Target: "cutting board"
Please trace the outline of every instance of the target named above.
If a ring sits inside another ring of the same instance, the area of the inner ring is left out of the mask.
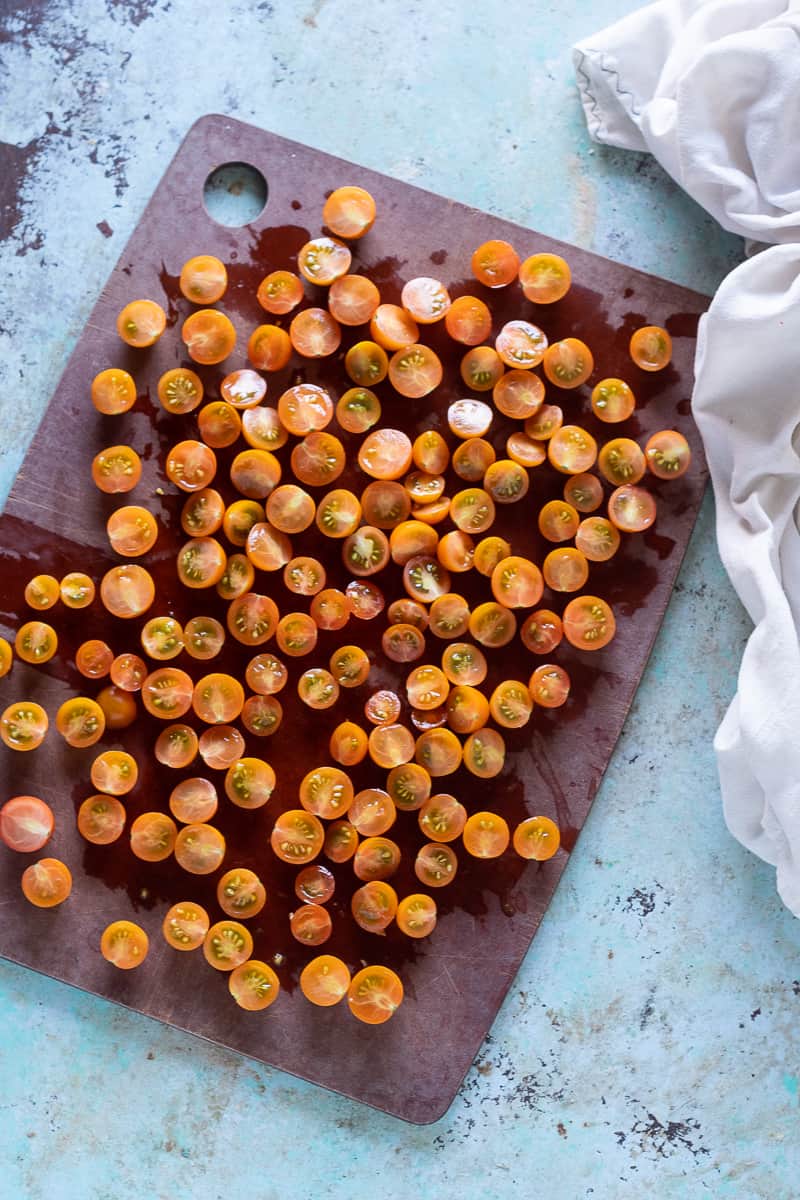
[[[151,764],[159,723],[146,716],[93,750],[70,750],[52,729],[41,749],[23,756],[0,746],[2,797],[27,792],[45,797],[56,812],[57,830],[45,853],[64,859],[75,873],[74,893],[58,910],[38,911],[20,898],[19,877],[29,858],[0,848],[0,954],[33,968],[416,1123],[432,1122],[448,1108],[518,970],[573,850],[621,729],[665,611],[703,493],[706,468],[689,408],[696,329],[706,298],[498,218],[225,117],[211,115],[195,123],[173,159],[97,302],[52,398],[0,519],[0,632],[12,636],[24,611],[23,586],[32,574],[83,569],[97,579],[117,560],[108,547],[104,521],[118,502],[145,503],[157,513],[163,531],[145,563],[164,584],[152,613],[218,612],[205,594],[193,607],[173,577],[182,499],[164,478],[168,446],[195,433],[195,418],[169,416],[157,403],[155,385],[163,370],[184,363],[178,327],[191,308],[176,288],[182,262],[196,253],[214,253],[227,263],[231,283],[222,304],[238,328],[238,350],[222,367],[199,369],[211,397],[224,373],[243,364],[247,336],[265,317],[255,301],[256,285],[269,270],[294,267],[300,245],[320,232],[324,197],[343,182],[364,186],[375,196],[379,217],[372,231],[354,246],[353,268],[378,283],[384,301],[397,302],[405,279],[434,274],[457,296],[470,292],[488,299],[497,328],[520,315],[538,322],[551,339],[577,335],[593,348],[597,367],[590,384],[570,393],[550,387],[548,398],[603,441],[620,433],[641,440],[660,428],[680,428],[695,452],[690,473],[668,484],[649,480],[660,510],[652,530],[628,537],[615,560],[593,566],[589,586],[615,608],[619,632],[608,648],[590,656],[562,645],[554,656],[572,675],[572,694],[563,710],[537,710],[528,727],[507,733],[508,757],[501,777],[481,785],[463,770],[439,783],[469,807],[502,812],[512,827],[526,815],[549,814],[562,827],[562,850],[549,862],[526,864],[511,852],[490,863],[461,857],[457,880],[436,892],[440,920],[431,938],[413,942],[391,927],[384,937],[358,932],[348,914],[353,873],[337,867],[333,939],[324,948],[349,962],[384,962],[402,974],[407,997],[391,1022],[371,1029],[355,1021],[344,1006],[317,1010],[302,997],[296,980],[310,953],[287,934],[294,872],[275,860],[266,842],[277,813],[297,806],[296,786],[338,722],[359,712],[365,696],[350,696],[331,715],[288,704],[283,728],[269,741],[248,738],[248,752],[269,759],[280,782],[268,808],[245,814],[223,808],[215,820],[229,840],[229,864],[251,865],[263,875],[271,899],[252,925],[258,957],[277,961],[283,991],[272,1008],[258,1015],[239,1011],[228,995],[226,981],[196,954],[176,954],[160,938],[161,919],[171,902],[192,897],[217,914],[211,880],[132,858],[125,837],[110,847],[88,846],[77,834],[73,813],[91,789],[88,768],[97,749],[124,746],[140,760],[143,778],[126,803],[131,816],[165,804],[177,774]],[[97,604],[85,612],[52,611],[64,652],[41,669],[17,663],[0,685],[0,707],[20,698],[37,699],[52,714],[64,698],[88,691],[74,664],[74,649],[88,636],[105,638],[116,652],[135,648],[140,624],[111,619]],[[470,278],[471,250],[490,237],[509,240],[523,258],[536,251],[560,252],[571,263],[574,285],[565,300],[535,312],[515,286],[490,292]],[[212,170],[231,160],[250,163],[268,180],[268,202],[258,219],[240,228],[221,227],[204,210],[203,185]],[[446,375],[436,394],[407,402],[379,384],[385,423],[414,432],[444,427],[447,404],[467,393],[458,375],[459,347],[436,325],[421,334],[442,356]],[[141,484],[128,498],[104,497],[89,483],[90,460],[104,444],[132,444],[145,460]],[[535,519],[540,503],[559,494],[562,481],[546,466],[533,471],[530,496],[504,513],[516,552],[544,557]],[[142,353],[121,345],[114,318],[127,300],[152,297],[166,307],[170,328],[156,347]],[[152,936],[149,960],[136,972],[117,972],[97,952],[102,927],[119,917],[137,920]],[[301,375],[339,395],[347,385],[341,356],[364,330],[346,330],[341,351],[330,359],[293,361],[268,382],[272,402]],[[89,402],[89,380],[111,364],[130,370],[139,387],[136,407],[120,418],[101,417]],[[325,662],[335,643],[363,642],[376,662],[369,686],[399,686],[402,670],[380,659],[381,618],[320,639],[320,651],[293,672]],[[604,375],[629,379],[639,400],[636,412],[623,426],[600,426],[588,408],[589,385]],[[667,326],[675,344],[672,364],[654,376],[634,368],[626,352],[631,331],[650,322]],[[491,660],[494,676],[527,678],[537,661],[516,641]],[[241,675],[251,651],[228,644],[221,662]],[[404,847],[422,844],[412,814],[400,814],[408,828],[395,835]],[[394,882],[400,895],[420,889],[406,860]],[[499,417],[490,434],[501,454],[511,423]],[[536,186],[531,178],[530,217],[536,221]],[[278,580],[260,580],[260,590],[281,589]],[[477,584],[454,585],[472,599]]]

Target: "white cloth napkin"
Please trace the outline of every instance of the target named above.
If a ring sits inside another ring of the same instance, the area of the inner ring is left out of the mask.
[[[722,561],[755,626],[742,659],[737,692],[715,738],[725,816],[731,832],[749,849],[776,866],[778,893],[794,914],[800,916],[800,551],[798,520],[800,495],[800,0],[660,0],[574,47],[576,75],[591,137],[625,149],[649,150],[684,189],[729,230],[757,242],[778,243],[742,264],[723,282],[699,328],[693,410],[705,444],[717,504],[717,534]]]

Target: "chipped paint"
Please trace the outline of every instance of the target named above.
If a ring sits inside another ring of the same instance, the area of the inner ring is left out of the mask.
[[[414,1128],[9,964],[0,964],[0,1200],[121,1200],[216,1200],[236,1189],[269,1200],[298,1188],[298,1130],[302,1130],[304,1192],[340,1200],[377,1178],[385,1200],[427,1196],[473,1200],[696,1200],[796,1200],[800,1158],[797,1130],[800,930],[776,901],[771,871],[731,841],[721,817],[710,738],[734,688],[738,655],[748,628],[716,559],[710,501],[704,508],[667,620],[612,764],[561,887],[487,1041],[448,1114],[431,1127]],[[0,489],[1,501],[79,330],[162,171],[190,123],[205,111],[227,112],[693,286],[710,291],[739,256],[739,242],[723,234],[645,157],[588,147],[572,82],[568,45],[638,4],[636,0],[553,0],[545,19],[532,22],[530,0],[465,8],[455,0],[375,0],[355,22],[347,0],[189,4],[188,0],[13,0],[0,6]],[[519,69],[506,69],[511,28]]]

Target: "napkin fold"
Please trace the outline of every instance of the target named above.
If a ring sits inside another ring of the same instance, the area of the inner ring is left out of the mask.
[[[715,737],[724,811],[729,829],[742,844],[776,867],[777,889],[787,907],[800,917],[800,482],[800,0],[659,0],[573,48],[576,76],[590,134],[598,142],[652,153],[675,180],[728,230],[760,243],[777,243],[735,269],[721,285],[699,327],[692,406],[706,449],[716,502],[718,544],[725,568],[755,627],[743,655],[736,694]]]

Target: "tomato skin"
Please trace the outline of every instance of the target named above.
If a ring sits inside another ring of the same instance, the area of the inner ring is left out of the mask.
[[[107,729],[123,729],[133,724],[137,716],[137,706],[132,696],[124,690],[111,685],[101,690],[97,696],[97,702],[104,713]]]
[[[149,949],[149,938],[144,929],[137,924],[126,920],[111,922],[103,931],[100,941],[100,951],[106,961],[121,970],[130,970],[140,966],[146,957]]]
[[[43,858],[27,867],[22,876],[21,883],[23,894],[30,903],[39,908],[50,908],[61,904],[69,897],[72,887],[72,875],[67,865],[55,858]]]
[[[0,809],[0,840],[10,849],[22,853],[30,853],[41,849],[51,837],[55,821],[53,811],[46,802],[34,796],[22,795],[10,798]]]
[[[337,188],[326,198],[322,214],[323,223],[338,237],[354,240],[360,239],[372,228],[376,214],[376,205],[373,197],[366,189],[353,185],[345,185]]]

